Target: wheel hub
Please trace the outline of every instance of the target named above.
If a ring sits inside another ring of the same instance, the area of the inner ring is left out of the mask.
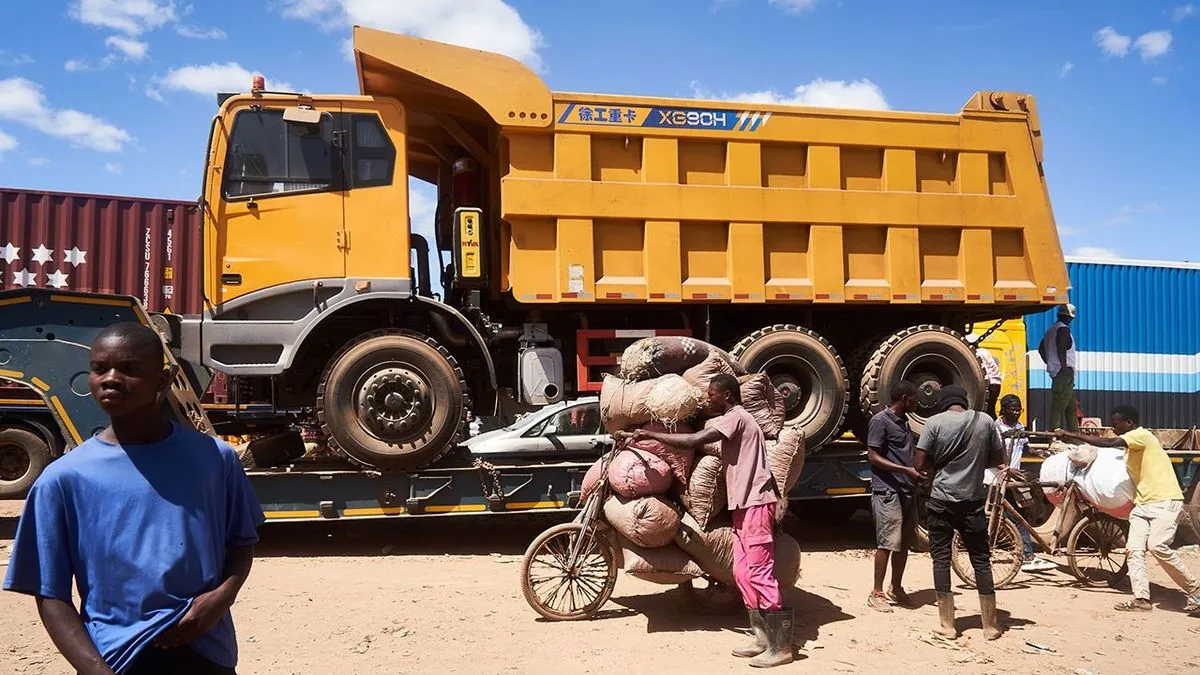
[[[0,480],[9,481],[14,481],[19,479],[25,475],[29,469],[30,463],[28,455],[20,449],[11,447],[0,447]]]
[[[790,375],[784,374],[778,374],[772,378],[772,382],[783,398],[785,409],[787,413],[791,413],[799,406],[802,393],[802,389],[796,378]]]
[[[379,370],[367,377],[361,386],[357,403],[357,412],[360,419],[373,433],[382,438],[403,438],[411,436],[420,430],[423,424],[433,414],[432,399],[429,385],[421,375],[405,367],[387,367]]]

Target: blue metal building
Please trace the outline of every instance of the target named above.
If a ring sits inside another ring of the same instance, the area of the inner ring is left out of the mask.
[[[1200,423],[1200,264],[1126,260],[1100,260],[1067,258],[1071,284],[1070,297],[1079,312],[1072,328],[1078,354],[1076,391],[1085,416],[1105,419],[1115,405],[1128,404],[1139,408],[1144,426],[1155,428],[1189,428]],[[1037,348],[1046,330],[1056,320],[1053,310],[1026,317],[1029,374],[1028,385],[1029,420],[1037,420],[1038,428],[1046,429],[1049,419],[1051,382]]]

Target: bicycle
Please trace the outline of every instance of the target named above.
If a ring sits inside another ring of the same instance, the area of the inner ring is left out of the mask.
[[[1024,527],[1030,535],[1035,550],[1054,556],[1066,555],[1069,568],[1077,580],[1090,587],[1114,586],[1127,575],[1128,550],[1127,545],[1128,523],[1104,514],[1088,502],[1077,485],[1071,481],[1067,484],[1055,527],[1048,539],[1042,536],[1006,498],[1009,490],[1022,487],[1061,487],[1052,483],[1032,483],[1026,480],[1014,480],[1014,475],[1006,470],[999,473],[989,487],[985,508],[988,518],[988,531],[995,588],[1003,588],[1011,584],[1024,562],[1023,545],[1018,526]],[[962,540],[956,532],[952,544],[951,564],[956,575],[969,587],[975,586],[975,573]],[[1063,531],[1070,529],[1064,545]]]
[[[572,522],[555,525],[541,533],[528,547],[522,562],[521,573],[522,594],[530,607],[547,620],[562,621],[586,619],[595,615],[611,596],[622,561],[623,553],[615,532],[604,520],[603,506],[612,493],[607,479],[603,478],[588,496],[581,511]],[[741,595],[733,585],[731,570],[727,579],[718,574],[695,577],[678,584],[691,604],[701,612],[723,614],[742,607]],[[611,460],[628,444],[628,436],[615,437],[615,448],[601,459],[601,476],[606,477]]]

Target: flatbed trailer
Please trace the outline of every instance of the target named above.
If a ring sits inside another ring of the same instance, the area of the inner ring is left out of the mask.
[[[452,452],[434,466],[418,471],[367,471],[335,458],[303,459],[282,467],[246,470],[269,521],[291,521],[570,511],[579,508],[582,480],[593,460],[485,462],[462,452]],[[29,289],[0,292],[0,377],[27,386],[39,396],[36,403],[25,400],[5,402],[0,409],[23,409],[40,404],[47,411],[61,435],[64,452],[70,450],[107,425],[107,419],[91,398],[87,390],[88,347],[105,326],[131,320],[151,326],[150,316],[133,297]],[[843,499],[869,494],[870,470],[862,446],[848,440],[837,441],[808,459],[800,481],[790,497],[794,500]],[[175,378],[164,411],[182,424],[212,432],[213,426],[188,377],[181,373]]]

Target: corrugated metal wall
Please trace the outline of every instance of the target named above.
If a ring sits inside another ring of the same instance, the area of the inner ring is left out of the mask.
[[[113,196],[45,192],[0,188],[0,289],[30,286],[133,295],[141,299],[151,311],[168,311],[179,314],[201,312],[202,303],[201,216],[194,203]]]
[[[1200,265],[1164,263],[1069,261],[1068,266],[1072,287],[1069,295],[1079,312],[1072,329],[1079,358],[1076,387],[1085,416],[1105,418],[1115,405],[1126,404],[1137,406],[1146,427],[1187,428],[1200,423]],[[1036,350],[1046,330],[1055,320],[1054,310],[1026,318],[1029,359],[1029,406],[1031,417],[1039,417],[1041,429],[1049,420],[1050,380]]]

